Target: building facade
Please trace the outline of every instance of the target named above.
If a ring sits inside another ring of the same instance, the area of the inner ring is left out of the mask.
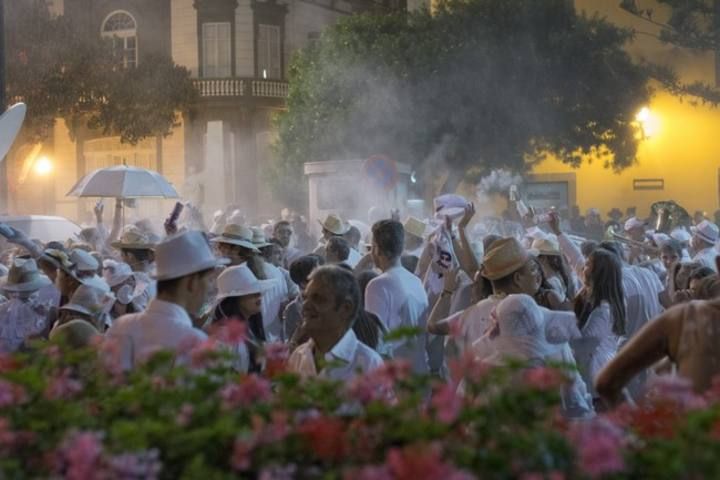
[[[174,184],[182,197],[200,206],[207,214],[228,204],[237,204],[250,215],[260,218],[276,214],[279,208],[263,187],[263,168],[270,159],[270,147],[274,137],[272,116],[284,108],[288,91],[287,72],[293,53],[318,37],[322,30],[344,16],[373,9],[384,11],[405,6],[396,0],[375,1],[365,0],[54,0],[52,7],[55,14],[72,16],[91,38],[104,36],[111,38],[126,67],[131,68],[153,52],[171,56],[175,63],[188,69],[198,93],[198,101],[169,136],[145,139],[135,146],[123,144],[117,138],[80,128],[72,139],[64,122],[58,119],[51,140],[42,149],[50,152],[55,166],[53,175],[42,178],[21,174],[28,167],[22,154],[8,163],[10,212],[58,214],[82,222],[91,221],[94,202],[64,197],[77,180],[95,169],[125,163],[159,171]],[[144,200],[131,216],[163,218],[172,206],[172,202]],[[45,193],[37,196],[38,187]]]

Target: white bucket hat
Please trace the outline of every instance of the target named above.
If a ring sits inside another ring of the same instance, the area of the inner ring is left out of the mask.
[[[445,194],[437,197],[433,200],[435,216],[438,219],[443,219],[447,216],[453,219],[458,218],[464,214],[464,210],[468,204],[467,200],[462,196],[454,194]]]
[[[197,231],[187,231],[168,237],[156,246],[155,253],[156,273],[153,278],[161,281],[175,279],[227,264],[229,260],[216,258],[202,233]]]
[[[720,235],[720,231],[716,225],[710,221],[704,220],[693,229],[693,233],[705,242],[713,244],[717,243],[718,239]]]
[[[215,243],[222,243],[240,246],[253,251],[258,252],[257,246],[253,243],[254,231],[248,227],[238,224],[226,224],[221,235],[210,240]]]
[[[89,253],[84,250],[76,248],[77,249],[72,250],[70,254],[69,259],[74,265],[75,270],[79,272],[94,272],[98,270],[99,264],[97,260]]]
[[[60,310],[66,310],[74,312],[78,312],[93,317],[107,313],[115,302],[115,296],[110,292],[91,285],[82,284],[75,292],[70,299],[69,303],[61,307]]]
[[[8,273],[6,281],[2,286],[2,290],[9,292],[33,292],[52,284],[49,278],[41,273],[38,269],[36,262],[32,259],[24,259],[18,258],[14,260]]]
[[[216,299],[216,303],[220,303],[224,299],[232,297],[237,297],[254,294],[261,293],[265,291],[271,287],[275,280],[258,280],[246,264],[243,264],[227,268],[218,276],[217,281],[218,293]]]

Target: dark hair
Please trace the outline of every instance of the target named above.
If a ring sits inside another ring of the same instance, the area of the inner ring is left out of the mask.
[[[314,269],[322,265],[323,263],[322,258],[316,255],[305,255],[292,262],[289,268],[289,273],[292,280],[295,284],[299,285],[308,281],[308,278]]]
[[[290,227],[292,227],[291,226],[290,222],[283,220],[276,222],[275,225],[273,227],[273,232],[274,232],[281,227],[285,226]]]
[[[136,260],[140,262],[151,261],[153,253],[151,249],[124,248],[121,248],[122,252],[132,255]]]
[[[676,255],[677,257],[682,258],[683,248],[682,244],[678,240],[672,239],[662,245],[661,252],[667,251],[672,253]]]
[[[588,241],[583,242],[580,247],[582,253],[584,257],[589,257],[592,252],[599,247],[597,242],[592,240],[588,240]]]
[[[336,265],[321,266],[310,274],[310,280],[323,282],[325,286],[331,290],[335,299],[335,307],[339,308],[342,303],[346,301],[350,302],[351,306],[351,326],[357,317],[360,310],[360,291],[358,283],[351,271],[349,271]]]
[[[617,255],[621,262],[624,260],[624,249],[621,243],[616,241],[604,241],[599,244],[599,247]]]
[[[343,262],[348,259],[350,252],[350,247],[348,243],[344,238],[340,237],[331,237],[328,241],[326,247],[326,257],[331,253],[338,261]]]
[[[46,244],[45,248],[50,249],[58,250],[63,252],[67,251],[64,245],[60,242],[56,241],[51,241]]]
[[[203,277],[207,275],[215,270],[214,268],[204,270],[180,277],[171,279],[157,281],[157,295],[166,294],[173,294],[177,289],[182,279],[188,277],[192,276]]]
[[[345,233],[344,237],[348,242],[353,244],[357,243],[361,240],[362,236],[360,231],[357,227],[353,226],[350,226],[350,227],[346,233]]]
[[[365,291],[369,282],[378,276],[378,274],[372,270],[366,270],[361,272],[360,272],[355,275],[359,285],[361,298],[361,303],[365,304],[364,303],[364,299]]]
[[[545,259],[550,268],[560,276],[566,288],[565,289],[566,298],[571,299],[575,298],[575,288],[572,277],[570,273],[570,269],[563,255],[541,255],[539,256]],[[544,277],[544,271],[543,273],[543,279]]]
[[[374,224],[372,229],[373,241],[377,246],[381,254],[389,259],[393,260],[401,256],[404,248],[404,227],[400,222],[393,220],[380,220]]]
[[[401,263],[403,267],[411,273],[415,273],[417,266],[419,262],[419,258],[414,255],[403,255],[401,258]]]
[[[715,275],[715,271],[709,267],[705,266],[697,268],[692,271],[689,276],[688,281],[704,279],[705,278]]]
[[[586,324],[592,311],[599,307],[603,301],[608,301],[613,317],[613,332],[617,335],[624,335],[626,331],[626,322],[625,299],[622,278],[622,263],[618,255],[603,248],[598,248],[587,258],[591,265],[590,274],[590,281],[584,295],[580,295],[576,298],[575,311],[581,329]]]

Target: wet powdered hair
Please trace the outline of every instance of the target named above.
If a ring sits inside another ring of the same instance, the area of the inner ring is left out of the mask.
[[[352,308],[350,327],[357,317],[360,309],[360,290],[359,285],[352,271],[335,265],[321,266],[310,274],[310,281],[316,281],[320,282],[327,288],[331,290],[335,300],[335,309],[339,308],[342,303],[346,301],[350,302]]]
[[[404,227],[400,222],[393,220],[380,220],[372,226],[373,241],[377,246],[381,254],[387,258],[393,260],[401,256],[404,248]]]
[[[625,299],[622,278],[622,264],[618,255],[603,248],[598,248],[589,255],[588,260],[591,267],[589,280],[584,294],[577,296],[574,309],[578,319],[580,328],[584,327],[588,320],[592,311],[601,306],[602,301],[608,302],[613,316],[613,332],[617,335],[624,335],[626,331],[626,320]]]

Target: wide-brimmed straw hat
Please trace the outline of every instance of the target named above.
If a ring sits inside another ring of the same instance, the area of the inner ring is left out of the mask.
[[[335,235],[344,235],[350,229],[350,225],[344,221],[341,217],[335,214],[329,214],[324,221],[318,221],[322,227],[324,229],[330,232]]]
[[[168,237],[155,247],[155,257],[156,273],[154,277],[159,281],[179,278],[228,264],[228,260],[216,258],[202,233],[197,231],[187,231]]]
[[[119,249],[151,250],[155,247],[156,243],[151,240],[148,234],[134,225],[130,225],[124,229],[119,240],[111,243],[114,248]]]
[[[501,279],[517,271],[525,265],[529,259],[529,254],[516,238],[511,237],[498,240],[492,244],[492,246],[485,254],[481,271],[482,276],[492,281]]]
[[[66,310],[80,313],[94,317],[109,311],[115,301],[115,297],[111,292],[91,285],[83,284],[78,287],[67,304],[61,307],[60,310]]]
[[[221,235],[210,240],[215,243],[222,243],[240,246],[257,252],[258,250],[257,246],[253,242],[253,230],[248,227],[238,224],[226,224]]]
[[[534,240],[531,246],[530,253],[534,255],[560,256],[561,254],[558,241],[552,238],[547,237],[545,238],[539,238]]]
[[[36,262],[32,259],[22,259],[18,258],[13,261],[5,282],[2,286],[2,290],[9,292],[33,292],[52,284],[49,278],[41,273],[38,269]]]
[[[226,268],[217,278],[218,293],[216,297],[216,304],[227,298],[236,297],[260,293],[265,291],[271,287],[275,280],[258,280],[246,264]]]
[[[423,239],[427,236],[428,232],[428,225],[422,221],[414,217],[410,216],[405,222],[403,226],[406,233],[421,239]]]

